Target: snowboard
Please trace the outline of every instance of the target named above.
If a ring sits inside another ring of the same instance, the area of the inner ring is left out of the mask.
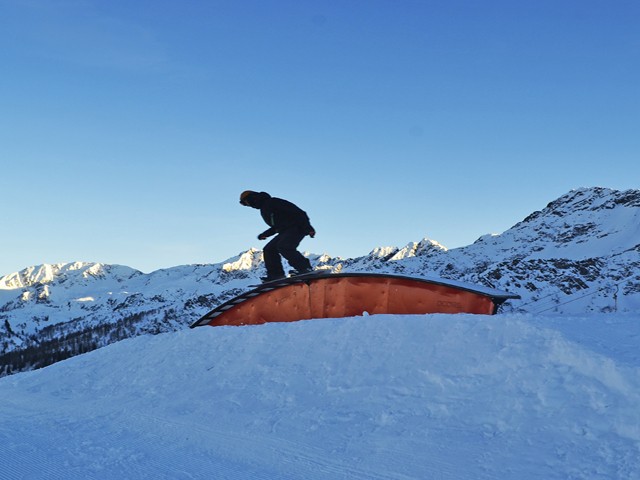
[[[327,269],[321,269],[305,273],[299,274],[295,273],[295,270],[290,271],[288,276],[283,277],[269,281],[258,284],[249,285],[249,287],[255,288],[267,286],[275,285],[283,283],[289,283],[293,280],[302,279],[316,276],[325,274],[331,274],[331,271]]]

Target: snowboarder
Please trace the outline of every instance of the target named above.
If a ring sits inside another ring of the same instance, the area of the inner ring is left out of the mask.
[[[315,229],[311,226],[309,218],[306,212],[287,200],[273,197],[265,192],[258,192],[247,190],[240,195],[240,203],[244,206],[259,209],[262,217],[270,228],[258,235],[258,240],[264,240],[276,234],[274,238],[266,244],[263,250],[265,266],[267,271],[267,276],[261,279],[266,282],[285,277],[281,257],[285,258],[291,267],[295,269],[294,274],[304,274],[312,271],[311,262],[296,249],[304,237],[308,235],[312,238],[316,235]]]

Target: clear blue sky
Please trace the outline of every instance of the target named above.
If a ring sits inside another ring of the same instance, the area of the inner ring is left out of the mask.
[[[467,245],[486,233],[500,233],[572,188],[598,186],[622,189],[640,188],[640,4],[635,0],[456,1],[452,0],[248,0],[196,1],[0,0],[0,276],[31,265],[81,260],[123,264],[145,271],[185,264],[219,262],[253,246],[264,245],[255,236],[265,228],[257,212],[237,204],[241,190],[262,190],[295,202],[309,213],[318,235],[300,245],[303,250],[346,257],[366,254],[376,246],[401,245],[428,237],[450,248]]]

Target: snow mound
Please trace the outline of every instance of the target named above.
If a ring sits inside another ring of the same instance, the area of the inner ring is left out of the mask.
[[[135,338],[38,370],[0,379],[0,429],[2,478],[117,478],[388,479],[461,478],[630,479],[640,476],[640,369],[633,357],[620,352],[607,356],[589,343],[607,343],[607,336],[574,338],[551,322],[520,315],[479,316],[469,315],[394,316],[390,315],[241,327],[202,328],[168,334]],[[622,317],[615,327],[637,333],[634,320]],[[628,349],[638,351],[639,335],[627,343]],[[583,329],[600,321],[596,316],[592,321],[581,319]]]

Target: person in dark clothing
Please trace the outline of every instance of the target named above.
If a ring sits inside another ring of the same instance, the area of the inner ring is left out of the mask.
[[[259,209],[262,217],[269,227],[266,231],[258,235],[258,240],[264,240],[274,235],[277,235],[266,244],[263,250],[265,266],[267,271],[267,276],[262,279],[268,281],[284,277],[285,275],[282,264],[281,256],[285,258],[291,267],[295,269],[296,274],[306,273],[312,271],[311,262],[296,249],[305,236],[314,237],[316,232],[312,226],[306,212],[287,200],[273,197],[266,192],[244,191],[240,196],[240,203],[244,206]]]

